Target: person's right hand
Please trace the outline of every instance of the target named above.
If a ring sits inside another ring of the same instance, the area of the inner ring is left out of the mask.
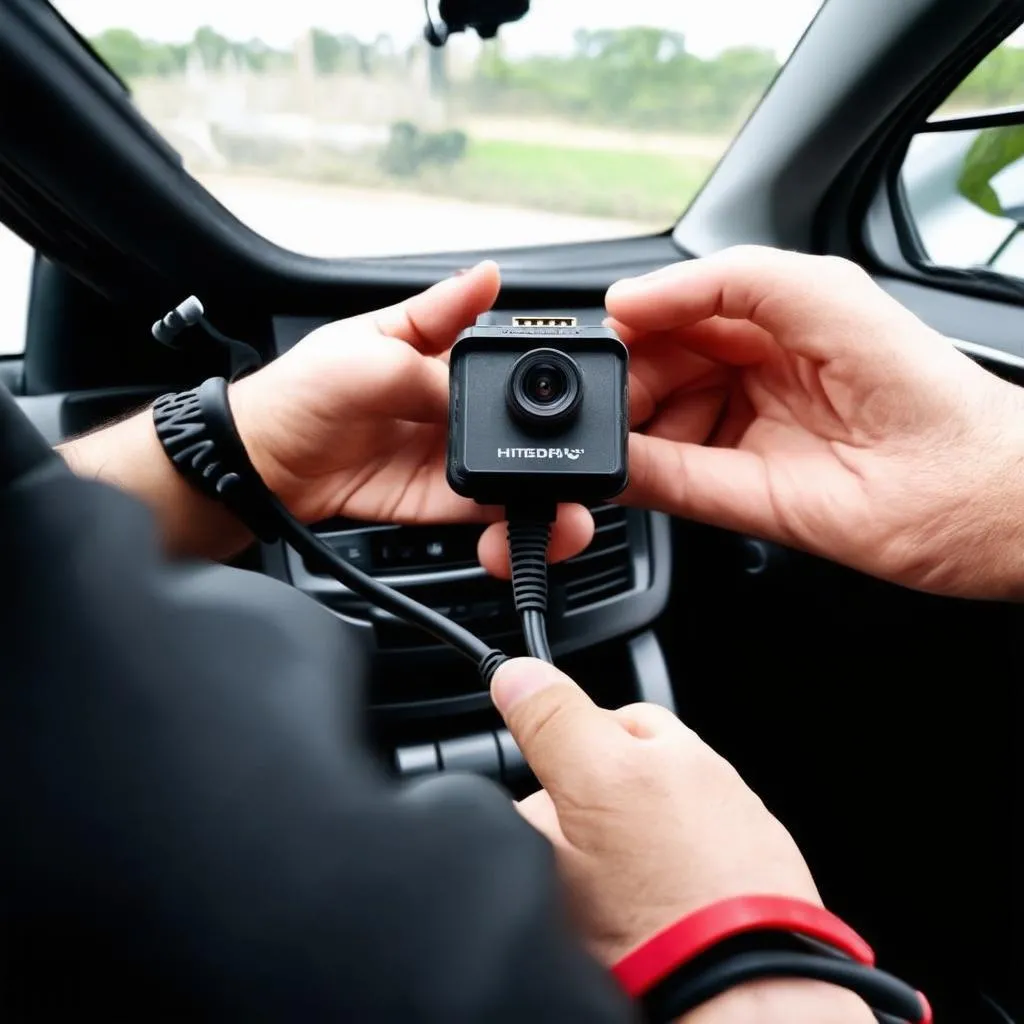
[[[612,712],[598,708],[573,681],[553,667],[531,659],[516,659],[500,667],[492,683],[492,699],[544,789],[517,804],[521,814],[553,843],[576,921],[590,950],[610,966],[665,927],[701,907],[734,896],[774,894],[821,903],[813,879],[794,840],[728,763],[664,708],[638,703]],[[850,993],[801,979],[740,986],[687,1016],[687,1024],[802,1022],[860,1024],[873,1019],[864,1003]]]
[[[961,596],[1003,598],[1024,595],[1024,397],[1019,389],[984,371],[877,287],[862,270],[845,261],[753,247],[741,247],[614,284],[607,294],[607,308],[632,353],[632,403],[641,425],[630,440],[631,484],[624,500],[799,547],[913,588]]]

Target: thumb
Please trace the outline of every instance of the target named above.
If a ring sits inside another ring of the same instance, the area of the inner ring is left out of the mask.
[[[593,764],[608,757],[609,749],[624,742],[628,735],[622,725],[609,713],[597,707],[583,690],[570,678],[549,664],[531,658],[520,658],[507,662],[498,669],[491,684],[492,698],[505,723],[540,782],[557,804],[561,796],[571,793],[578,797],[594,777]]]

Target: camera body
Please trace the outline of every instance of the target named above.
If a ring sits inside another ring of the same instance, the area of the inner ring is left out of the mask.
[[[599,326],[579,326],[572,317],[512,317],[508,324],[493,323],[494,313],[460,335],[450,355],[450,399],[447,474],[451,489],[480,503],[505,506],[528,503],[591,502],[612,497],[623,490],[628,480],[628,351],[612,330]]]

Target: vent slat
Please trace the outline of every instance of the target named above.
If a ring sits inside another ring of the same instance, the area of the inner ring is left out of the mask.
[[[560,569],[564,607],[567,612],[577,611],[630,590],[633,584],[627,509],[614,505],[602,504],[591,508],[595,523],[595,536],[590,546],[584,552],[565,563]]]
[[[596,548],[593,544],[581,554],[572,558],[567,564],[573,566],[592,561],[597,558],[603,557],[625,551],[629,549],[629,543],[627,539],[624,539],[619,542],[615,543],[610,546],[601,546]]]
[[[617,576],[609,578],[586,587],[574,589],[571,593],[567,591],[565,595],[565,606],[567,611],[574,611],[602,600],[616,596],[629,589],[631,584],[628,571],[624,569]]]

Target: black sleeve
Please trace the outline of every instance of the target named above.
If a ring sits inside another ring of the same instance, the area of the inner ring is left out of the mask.
[[[2,952],[0,1016],[11,1022],[94,1017],[108,1021],[243,1021],[624,1022],[633,1014],[602,968],[585,954],[566,926],[550,848],[518,816],[500,790],[479,779],[453,777],[402,790],[377,774],[360,741],[362,652],[337,619],[298,592],[261,576],[213,566],[173,568],[160,563],[153,526],[144,509],[120,493],[51,469],[0,488],[0,791],[3,810],[0,861]]]

